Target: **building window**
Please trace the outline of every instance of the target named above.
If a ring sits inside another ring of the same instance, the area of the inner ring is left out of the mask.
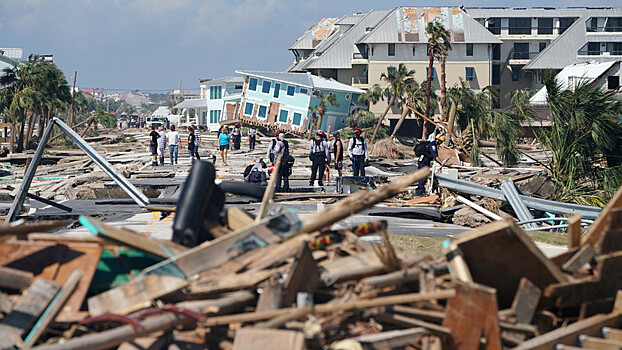
[[[260,105],[258,108],[258,112],[257,117],[260,118],[264,118],[265,120],[267,113],[267,106]]]
[[[471,43],[467,43],[466,46],[466,56],[473,56],[473,44]]]
[[[500,83],[500,67],[502,67],[498,64],[493,64],[492,67],[492,84],[497,85],[501,84]]]
[[[252,103],[246,102],[244,112],[245,115],[252,116],[253,110],[254,108],[254,104]]]
[[[262,88],[262,93],[269,94],[271,86],[271,82],[269,81],[263,81]]]
[[[222,97],[222,86],[210,86],[210,99],[221,99]]]
[[[608,76],[608,80],[607,78],[608,83],[607,88],[610,90],[618,90],[620,86],[620,77],[618,76]]]
[[[622,55],[622,42],[610,42],[606,44],[606,51],[610,53],[610,55],[618,56]]]
[[[467,80],[473,80],[475,77],[475,68],[473,67],[465,67],[465,76]]]
[[[599,55],[601,54],[600,49],[600,42],[588,42],[588,48],[587,46],[588,54],[589,55]]]
[[[249,89],[253,91],[256,91],[258,80],[255,78],[250,78],[249,83]]]
[[[529,59],[530,54],[529,53],[529,43],[521,43],[515,42],[513,48],[514,52],[512,58],[517,59]]]
[[[605,28],[604,27],[605,32],[622,32],[622,17],[609,17],[606,19],[606,23]]]
[[[387,75],[390,76],[395,75],[397,71],[396,67],[394,66],[391,66],[387,67]]]
[[[540,42],[539,45],[539,52],[541,52],[546,48],[547,44],[546,42]]]
[[[520,66],[513,66],[511,70],[512,80],[513,81],[519,81],[520,79],[521,72],[522,70]]]
[[[540,35],[549,35],[553,34],[553,18],[538,18],[538,29],[537,33]]]
[[[210,113],[210,123],[213,124],[218,123],[220,120],[221,115],[222,111],[220,110],[211,110]]]
[[[501,45],[499,44],[493,44],[492,47],[492,59],[497,61],[500,60],[501,52]]]
[[[514,18],[509,18],[509,35],[531,35],[531,29],[532,23],[531,25],[532,18],[518,18],[512,17]]]
[[[501,18],[489,18],[488,21],[488,27],[487,27],[490,32],[495,35],[500,35],[501,33]]]
[[[415,56],[416,54],[416,45],[412,45],[412,55]]]
[[[241,85],[234,85],[234,90],[242,90],[243,88],[243,86]]]
[[[288,115],[288,111],[286,110],[281,110],[279,116],[279,122],[283,123],[287,123]]]
[[[576,19],[577,18],[569,17],[561,17],[563,18],[559,18],[559,33],[560,35],[564,33],[574,22]]]
[[[598,30],[598,17],[592,17],[590,20],[588,28],[587,26],[587,31],[590,32],[597,32]]]
[[[291,86],[291,85],[287,87],[287,96],[294,96],[295,92],[295,86]]]
[[[388,56],[395,56],[395,44],[388,44]]]
[[[300,88],[299,92],[302,94],[308,94],[308,90],[305,88]]]
[[[279,98],[281,84],[279,83],[275,83],[273,97],[275,98]]]
[[[436,78],[436,71],[435,67],[433,67],[432,72],[432,74],[431,78],[434,79]],[[429,67],[426,67],[426,77],[430,76],[429,75]]]
[[[291,122],[295,125],[300,126],[301,124],[302,118],[302,114],[300,113],[295,112],[293,116],[293,121]]]

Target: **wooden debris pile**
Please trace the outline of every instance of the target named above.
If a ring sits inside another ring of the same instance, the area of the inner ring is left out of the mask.
[[[598,219],[582,245],[557,258],[547,259],[514,221],[499,221],[468,232],[446,245],[446,258],[433,260],[430,256],[406,256],[392,247],[387,235],[387,222],[373,222],[341,230],[330,230],[334,223],[395,195],[427,175],[427,168],[370,191],[359,191],[307,217],[298,218],[294,212],[287,210],[273,216],[253,218],[240,209],[229,209],[226,231],[213,240],[190,249],[81,216],[80,223],[94,234],[95,238],[67,238],[27,232],[42,231],[47,227],[28,227],[48,223],[1,226],[0,261],[0,307],[3,317],[0,323],[0,349],[33,346],[38,349],[154,349],[169,348],[250,349],[479,349],[524,348],[553,349],[556,345],[593,347],[597,344],[619,345],[622,311],[622,296],[615,297],[622,283],[622,216],[622,190]],[[360,235],[378,233],[384,244],[371,245],[359,239]],[[124,273],[120,278],[111,266],[117,264]]]

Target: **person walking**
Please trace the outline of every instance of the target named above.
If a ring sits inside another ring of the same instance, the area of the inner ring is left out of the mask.
[[[219,147],[221,155],[222,160],[224,165],[227,166],[227,154],[230,147],[231,140],[231,136],[228,131],[228,128],[225,126],[219,136]]]
[[[335,139],[333,143],[332,152],[333,150],[334,163],[334,167],[337,171],[340,178],[342,177],[343,161],[343,144],[340,138],[340,132],[336,130],[333,134]]]
[[[233,139],[233,149],[238,150],[240,149],[241,137],[241,130],[239,122],[238,124],[237,122],[234,126],[231,134]]]
[[[153,125],[148,128],[151,130],[149,134],[150,138],[150,149],[152,156],[152,165],[157,166],[157,151],[158,139],[160,135],[156,130],[155,131]]]
[[[194,133],[194,129],[192,125],[188,126],[188,137],[187,141],[188,147],[188,153],[190,158],[190,162],[192,166],[193,165],[195,161],[195,147],[196,137]]]
[[[167,138],[171,164],[178,164],[178,151],[179,137],[179,133],[174,129],[176,129],[175,125],[171,125],[170,130],[167,134],[166,136]]]
[[[158,151],[159,165],[163,166],[164,164],[164,155],[166,147],[167,139],[166,133],[164,131],[162,126],[158,126],[158,132],[160,136],[158,139]]]
[[[437,162],[441,163],[441,162],[438,156],[438,145],[445,141],[445,136],[440,134],[431,140],[427,141],[422,141],[415,146],[415,154],[418,158],[417,164],[419,169],[430,165],[433,159],[437,161]],[[427,178],[419,181],[416,191],[416,195],[421,196],[425,195],[425,185]]]
[[[312,162],[311,175],[309,186],[313,186],[317,177],[319,186],[323,186],[323,177],[325,169],[327,163],[330,163],[330,152],[327,143],[323,141],[323,134],[321,130],[318,130],[314,140],[311,140],[309,147],[309,157]]]
[[[249,144],[249,150],[253,151],[255,148],[257,132],[255,126],[251,125],[249,128],[248,132]]]
[[[267,151],[266,156],[271,164],[273,164],[275,160],[273,156],[273,150],[276,145],[279,141],[279,136],[281,132],[278,128],[275,134],[275,136],[271,141],[268,147]]]
[[[354,128],[354,137],[349,141],[348,150],[348,155],[352,162],[353,170],[353,176],[365,176],[365,166],[368,160],[367,143],[364,137],[361,136],[361,130],[358,128]]]
[[[195,137],[195,141],[194,156],[197,160],[201,160],[199,153],[199,147],[201,140],[201,135],[199,127],[197,125],[193,125],[193,128]]]
[[[276,141],[274,145],[271,149],[271,154],[270,158],[274,166],[279,156],[281,156],[279,170],[277,174],[276,192],[288,192],[290,188],[289,185],[289,176],[290,176],[293,164],[293,157],[290,156],[289,149],[289,145],[285,137],[285,133],[280,132]]]

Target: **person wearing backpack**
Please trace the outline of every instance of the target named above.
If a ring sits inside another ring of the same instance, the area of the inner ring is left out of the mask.
[[[421,141],[414,147],[415,154],[418,158],[417,159],[418,168],[429,167],[432,161],[435,160],[440,163],[438,156],[438,145],[445,141],[445,135],[438,134],[432,141]],[[421,196],[425,195],[425,184],[428,178],[419,181],[416,191],[416,195]]]
[[[273,165],[281,154],[281,159],[278,173],[276,174],[277,178],[276,189],[277,192],[289,192],[289,176],[291,173],[291,168],[293,165],[293,158],[289,152],[289,146],[287,140],[285,140],[285,133],[279,131],[278,137],[270,148],[271,149],[270,158]]]
[[[268,148],[266,156],[271,164],[274,163],[274,162],[276,158],[273,158],[273,150],[278,142],[279,142],[279,136],[281,132],[281,131],[277,129],[275,135],[275,137],[273,138],[268,146]]]
[[[257,163],[249,165],[245,169],[244,174],[244,181],[247,182],[261,184],[266,184],[266,173],[264,169],[266,168],[266,164],[261,158]]]
[[[309,157],[312,162],[311,176],[309,185],[313,186],[317,177],[319,186],[323,186],[323,180],[322,180],[325,170],[326,164],[330,162],[330,153],[328,145],[323,138],[323,132],[320,130],[318,130],[314,140],[311,140],[309,147]]]
[[[353,176],[365,176],[365,165],[368,161],[367,143],[364,137],[361,136],[361,130],[358,128],[354,128],[354,137],[349,141],[348,150],[348,155],[352,162],[353,170]]]

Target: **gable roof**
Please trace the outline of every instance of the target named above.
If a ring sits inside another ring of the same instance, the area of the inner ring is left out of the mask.
[[[577,61],[577,52],[586,42],[586,27],[584,21],[579,19],[566,29],[566,31],[556,39],[541,52],[524,66],[525,70],[536,69],[561,69],[574,63]]]
[[[262,71],[236,71],[236,73],[244,75],[262,78],[313,89],[340,91],[359,93],[363,93],[364,91],[339,82],[332,79],[328,79],[307,73],[272,72]]]
[[[293,44],[289,48],[290,50],[301,49],[314,49],[319,43],[327,38],[333,34],[337,29],[336,23],[340,18],[323,18],[312,27],[308,30]]]
[[[460,42],[471,43],[502,43],[502,41],[491,33],[487,29],[458,7],[410,7],[402,6],[394,9],[371,31],[359,40],[358,43],[370,44],[375,43],[428,43],[428,37],[426,31],[427,22],[439,21],[452,33],[451,38],[454,43]]]

